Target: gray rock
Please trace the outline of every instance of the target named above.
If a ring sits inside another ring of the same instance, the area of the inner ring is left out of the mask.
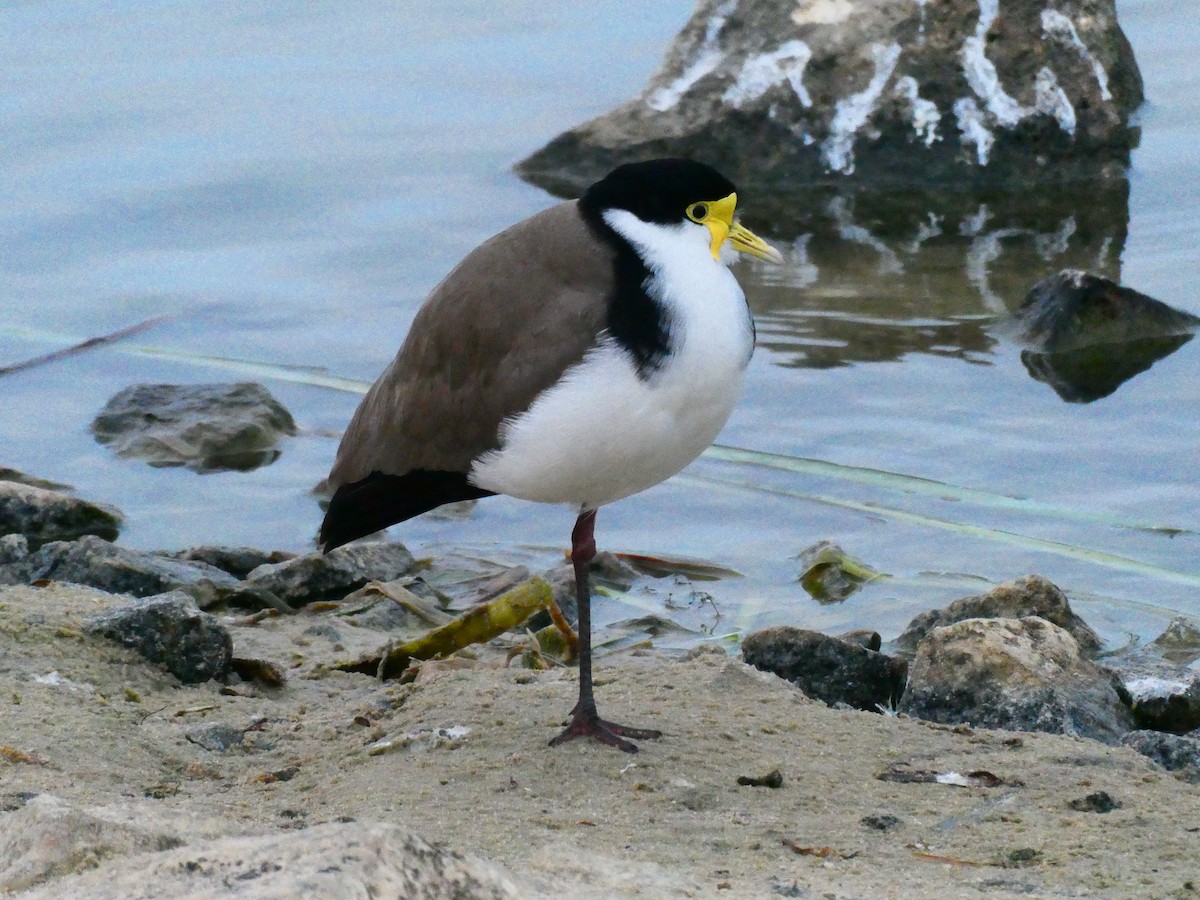
[[[1189,676],[1182,679],[1168,679],[1150,675],[1121,680],[1130,698],[1130,707],[1140,728],[1183,734],[1200,728],[1200,676]]]
[[[232,640],[230,634],[213,616],[198,609],[193,598],[180,592],[173,592],[147,598],[88,619],[85,623],[86,631],[115,641],[134,650],[151,662],[163,665],[182,682],[193,683],[223,677],[229,672],[232,658]]]
[[[909,673],[908,687],[900,704],[900,712],[930,721],[1014,730],[1074,734],[1114,744],[1135,726],[1131,714],[1122,701],[1113,675],[1081,657],[1076,640],[1065,630],[1039,617],[970,619],[933,629],[921,642]]]
[[[1072,402],[1090,402],[1108,396],[1125,382],[1190,341],[1200,324],[1200,319],[1103,277],[1077,270],[1067,270],[1040,282],[1032,288],[1012,320],[1029,346],[1020,356],[1031,376],[1051,386],[1063,399]]]
[[[1020,618],[1034,615],[1067,630],[1072,636],[1085,656],[1093,656],[1101,648],[1101,641],[1094,631],[1072,611],[1066,595],[1051,582],[1039,575],[1029,575],[998,585],[986,594],[955,600],[943,609],[929,611],[916,616],[896,640],[895,645],[902,650],[914,651],[919,643],[933,628],[972,618]]]
[[[1200,727],[1200,673],[1166,657],[1166,652],[1186,658],[1195,651],[1186,649],[1176,640],[1186,640],[1186,629],[1193,628],[1184,619],[1176,619],[1169,629],[1157,640],[1129,652],[1107,657],[1103,664],[1119,678],[1139,728],[1183,734]]]
[[[25,536],[31,547],[35,548],[52,541],[73,540],[85,535],[95,535],[112,541],[118,536],[123,517],[116,508],[90,502],[63,492],[12,481],[0,481],[0,534],[20,534]]]
[[[326,823],[297,831],[211,840],[152,855],[139,854],[107,861],[97,869],[50,882],[24,895],[30,900],[70,897],[116,900],[131,897],[212,897],[238,895],[261,897],[399,897],[417,900],[515,900],[530,894],[517,888],[506,873],[492,863],[433,846],[415,834],[390,824],[351,823]]]
[[[349,544],[325,554],[316,553],[303,555],[281,563],[258,566],[246,579],[247,585],[270,592],[295,608],[317,601],[343,599],[346,595],[372,581],[390,582],[412,569],[415,559],[402,544],[385,542]]]
[[[669,154],[710,161],[752,194],[790,194],[797,186],[832,180],[877,184],[962,186],[1121,176],[1138,137],[1128,120],[1142,101],[1142,82],[1129,44],[1118,25],[1114,0],[1063,0],[1051,8],[1032,0],[1007,0],[1002,5],[950,0],[934,4],[863,0],[852,5],[812,0],[783,4],[767,0],[703,0],[640,96],[561,135],[518,165],[523,177],[560,191],[578,190],[621,162]]]
[[[185,739],[211,752],[226,752],[232,747],[242,745],[245,739],[245,729],[226,723],[203,723],[188,727],[184,733]]]
[[[1134,750],[1151,759],[1166,769],[1175,773],[1176,777],[1193,784],[1200,784],[1200,739],[1145,730],[1138,730],[1125,735],[1120,744]]]
[[[10,534],[0,537],[0,585],[12,585],[25,584],[30,581],[30,568],[29,564],[30,552],[28,541],[23,534]]]
[[[894,706],[904,690],[907,666],[904,660],[869,650],[859,644],[845,641],[815,632],[787,626],[777,626],[750,634],[742,641],[741,648],[745,662],[761,670],[772,672],[799,687],[806,695],[829,704],[843,703],[858,709],[873,711]]]
[[[169,558],[192,562],[201,562],[222,570],[240,579],[246,577],[252,571],[259,566],[284,562],[295,557],[295,554],[279,551],[265,551],[250,547],[201,546],[160,554]]]
[[[24,582],[46,579],[81,584],[109,592],[145,597],[174,590],[186,591],[204,609],[223,603],[256,608],[283,605],[258,587],[245,584],[222,570],[198,561],[187,562],[168,558],[159,554],[126,548],[90,535],[77,541],[47,543],[24,561],[8,567],[0,567],[0,581],[6,571],[23,577]]]
[[[249,470],[271,463],[281,454],[278,445],[282,438],[297,433],[292,415],[261,385],[253,383],[184,385],[157,384],[135,385],[113,396],[91,424],[97,441],[110,446],[119,456],[143,459],[156,466],[185,466],[199,472],[226,470]]]

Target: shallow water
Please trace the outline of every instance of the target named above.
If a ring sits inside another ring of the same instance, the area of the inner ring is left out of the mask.
[[[0,13],[0,111],[6,123],[0,185],[0,363],[16,361],[165,312],[171,320],[120,345],[4,378],[0,463],[75,485],[83,496],[116,504],[128,515],[123,542],[150,549],[216,542],[298,550],[309,546],[321,515],[309,491],[327,471],[336,441],[358,397],[185,355],[313,367],[369,382],[392,356],[425,292],[467,251],[489,235],[553,201],[509,172],[512,164],[559,132],[636,94],[691,11],[691,3],[596,2],[579,9],[531,4],[310,4],[282,13],[275,4],[195,5],[149,2],[102,7],[81,3],[8,4]],[[720,619],[683,584],[647,583],[630,602],[653,611],[668,595],[716,633],[773,621],[831,630],[871,626],[892,637],[914,613],[993,582],[1036,570],[1063,586],[1110,642],[1152,636],[1174,612],[1200,616],[1200,538],[1111,525],[1110,519],[1200,530],[1196,467],[1200,433],[1200,342],[1191,342],[1096,402],[1068,403],[1026,368],[1019,349],[995,322],[1039,278],[1068,264],[1101,271],[1174,306],[1200,314],[1193,282],[1200,217],[1200,71],[1192,57],[1200,29],[1187,0],[1119,4],[1149,96],[1127,192],[1099,208],[1067,202],[1024,230],[1001,229],[981,204],[910,234],[876,237],[869,213],[839,201],[820,213],[837,227],[821,236],[784,230],[788,267],[740,266],[761,334],[746,397],[721,439],[722,444],[889,472],[1037,501],[1022,507],[948,489],[877,485],[856,468],[795,474],[704,458],[680,477],[600,513],[598,537],[607,549],[702,558],[744,573],[710,585]],[[274,465],[252,473],[197,474],[117,460],[91,439],[87,425],[109,396],[133,382],[226,380],[262,378],[305,428]],[[392,530],[395,537],[428,550],[449,545],[545,565],[562,552],[572,513],[498,498],[480,504],[470,519],[423,518]],[[893,577],[872,583],[843,604],[819,606],[797,586],[794,555],[826,538]]]

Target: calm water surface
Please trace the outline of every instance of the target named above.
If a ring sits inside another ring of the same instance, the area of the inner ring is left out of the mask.
[[[512,164],[562,130],[636,94],[691,11],[691,2],[644,4],[601,0],[583,8],[529,3],[357,4],[145,3],[15,3],[0,9],[0,148],[0,362],[16,361],[165,312],[171,319],[125,344],[2,379],[0,463],[76,485],[82,495],[118,505],[128,516],[122,542],[150,549],[213,543],[306,549],[321,517],[310,491],[329,463],[357,396],[183,357],[188,354],[320,369],[369,382],[391,358],[423,296],[456,261],[487,236],[553,201],[509,172]],[[704,458],[677,479],[601,512],[599,538],[607,549],[699,557],[744,573],[710,586],[723,618],[706,605],[696,617],[719,634],[752,624],[792,622],[826,630],[871,626],[892,637],[914,613],[993,582],[1036,570],[1063,586],[1112,643],[1154,635],[1171,614],[1200,615],[1200,538],[1111,525],[1108,519],[1200,530],[1196,467],[1200,430],[1200,347],[1193,341],[1094,403],[1068,403],[1030,372],[998,321],[1037,279],[1067,264],[1102,271],[1176,307],[1200,314],[1194,279],[1200,235],[1200,69],[1193,60],[1200,27],[1189,0],[1131,0],[1118,7],[1142,69],[1148,98],[1126,196],[1102,210],[1066,208],[1028,229],[1008,227],[981,203],[911,234],[878,237],[870,214],[838,201],[819,212],[833,231],[801,233],[747,216],[755,226],[784,236],[787,268],[740,267],[761,332],[746,399],[720,440],[728,445],[913,476],[1040,503],[1015,509],[971,495],[867,483],[858,468],[786,473]],[[110,395],[134,382],[231,380],[262,379],[307,429],[265,470],[203,476],[116,459],[92,441],[87,424]],[[495,498],[464,520],[421,518],[392,532],[424,549],[454,546],[542,565],[556,559],[571,526],[572,512]],[[819,606],[795,584],[797,552],[827,538],[889,575],[839,605]],[[667,600],[698,606],[687,585],[646,584],[631,601],[652,610]],[[152,344],[167,356],[130,352]]]

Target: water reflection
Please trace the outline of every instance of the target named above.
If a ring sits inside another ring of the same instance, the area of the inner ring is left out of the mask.
[[[955,358],[974,364],[991,364],[999,343],[1019,340],[1010,321],[1035,282],[1064,269],[1080,269],[1120,281],[1120,257],[1127,237],[1129,184],[1122,179],[1085,186],[1036,187],[1024,195],[906,193],[864,190],[840,194],[817,190],[789,198],[772,197],[748,211],[750,226],[772,233],[788,261],[783,267],[756,266],[751,277],[743,279],[758,326],[760,346],[776,355],[773,361],[784,367],[829,368],[867,362],[895,361],[913,352]],[[1102,397],[1184,343],[1186,335],[1169,340],[1141,341],[1115,352],[1046,355],[1035,348],[1021,354],[1031,377],[1049,384],[1068,402],[1085,402]]]

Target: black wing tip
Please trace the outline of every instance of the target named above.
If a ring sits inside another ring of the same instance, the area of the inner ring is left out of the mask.
[[[319,532],[318,543],[324,553],[448,503],[491,496],[494,492],[481,489],[470,483],[466,473],[418,469],[399,476],[375,471],[362,480],[339,486],[331,499]]]

